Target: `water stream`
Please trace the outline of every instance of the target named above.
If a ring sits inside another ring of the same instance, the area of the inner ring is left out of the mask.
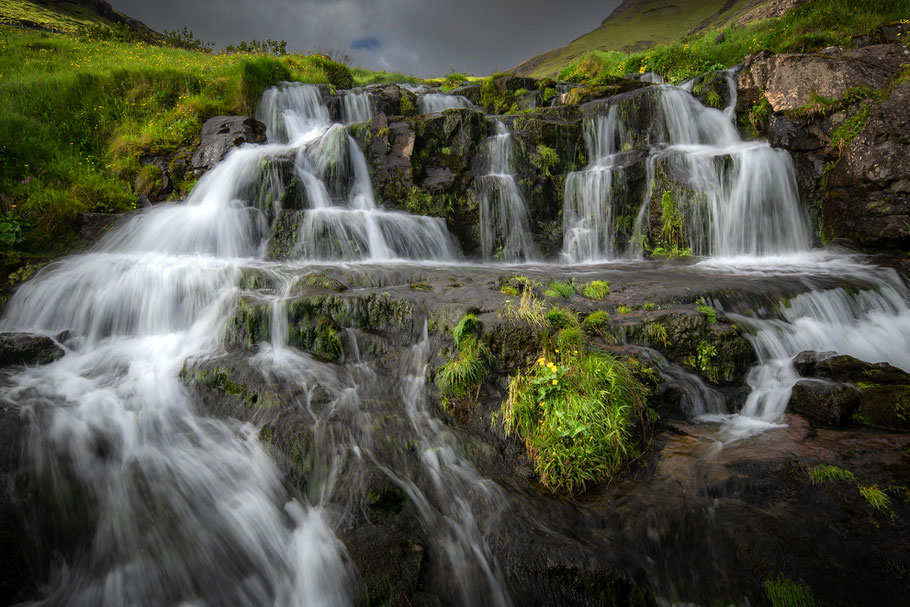
[[[341,535],[360,507],[353,497],[361,480],[378,470],[414,504],[426,537],[440,603],[510,605],[518,592],[497,548],[497,533],[517,511],[540,500],[483,475],[466,437],[444,424],[424,389],[434,348],[423,309],[417,308],[413,334],[382,374],[361,353],[372,347],[367,334],[344,332],[344,364],[325,364],[289,346],[288,305],[297,276],[333,264],[382,276],[396,270],[428,274],[445,268],[494,280],[496,259],[542,272],[575,271],[536,260],[527,207],[513,170],[512,135],[501,122],[488,142],[491,162],[479,181],[482,264],[467,262],[442,219],[389,210],[376,200],[365,155],[343,125],[333,123],[317,86],[285,84],[265,92],[257,115],[267,125],[268,144],[238,148],[201,179],[185,203],[157,207],[122,223],[89,252],[53,263],[16,291],[0,324],[3,331],[29,331],[56,337],[67,350],[58,363],[19,370],[5,382],[1,398],[16,405],[31,424],[27,451],[40,473],[48,547],[40,605],[349,605],[362,600],[361,580]],[[759,361],[748,378],[751,394],[741,412],[730,416],[719,393],[665,359],[657,362],[683,393],[683,410],[694,419],[722,421],[719,439],[730,443],[780,424],[796,377],[789,360],[803,350],[836,351],[910,370],[910,312],[907,289],[897,274],[834,255],[810,264],[792,256],[810,250],[809,224],[800,209],[791,159],[763,142],[743,142],[732,124],[732,110],[705,109],[684,88],[660,84],[656,118],[644,134],[630,126],[623,101],[609,102],[585,125],[588,165],[567,177],[563,214],[564,244],[561,261],[609,270],[618,258],[638,258],[650,200],[661,171],[685,175],[691,192],[675,201],[692,254],[710,258],[672,270],[681,282],[715,276],[798,280],[806,289],[765,314],[728,313],[749,330]],[[290,488],[261,434],[263,420],[212,416],[179,379],[188,362],[214,360],[226,354],[221,343],[226,317],[244,294],[238,285],[250,266],[266,272],[278,284],[269,295],[269,338],[256,346],[252,367],[295,406],[313,449],[304,487]],[[276,220],[288,212],[298,221],[287,262],[266,259]],[[357,90],[343,96],[342,120],[349,125],[372,118],[369,94]],[[644,200],[629,197],[627,168],[643,161],[650,185]],[[421,113],[472,105],[457,96],[428,93],[420,98]],[[834,277],[855,287],[814,288],[818,276]],[[612,271],[646,276],[648,265],[637,262]],[[302,186],[298,200],[279,197],[293,179]],[[540,525],[541,536],[571,537]],[[78,538],[71,546],[61,539],[69,533]]]

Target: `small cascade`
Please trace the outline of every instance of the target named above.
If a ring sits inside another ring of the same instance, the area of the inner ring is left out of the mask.
[[[529,215],[526,203],[519,189],[512,171],[512,145],[511,134],[502,122],[496,122],[496,135],[490,138],[490,161],[489,172],[480,179],[480,229],[482,253],[485,260],[498,259],[508,262],[525,262],[536,258],[536,251],[531,236]]]
[[[319,88],[311,85],[285,83],[280,86],[267,89],[264,93],[257,110],[257,118],[267,126],[266,134],[269,141],[279,143],[294,143],[303,138],[311,138],[312,131],[324,128],[331,123],[328,111],[323,101]]]
[[[564,205],[564,260],[571,262],[603,261],[628,254],[639,257],[647,248],[669,254],[728,256],[756,256],[779,255],[808,250],[811,244],[809,224],[799,203],[794,166],[788,153],[771,148],[766,142],[743,142],[732,120],[736,99],[732,73],[725,73],[732,101],[723,111],[703,106],[683,87],[661,85],[605,102],[603,114],[586,123],[584,132],[590,160],[585,170],[568,175]],[[640,204],[630,199],[628,170],[637,166],[642,155],[646,156],[647,187]],[[643,124],[639,129],[629,129],[628,124]]]
[[[441,112],[448,109],[475,109],[474,104],[464,97],[459,95],[436,93],[423,94],[419,99],[418,104],[420,113],[424,114]]]
[[[615,210],[614,199],[618,205],[622,198],[624,181],[622,152],[629,144],[628,134],[624,125],[618,118],[616,108],[612,107],[607,114],[586,122],[585,128],[585,140],[590,156],[589,162],[583,171],[572,172],[567,176],[563,213],[564,242],[562,258],[569,263],[592,262],[614,257],[618,245],[614,239]]]
[[[724,434],[734,440],[778,424],[786,411],[792,387],[800,379],[792,365],[792,358],[804,351],[834,352],[849,355],[871,363],[886,362],[910,372],[910,309],[907,290],[896,276],[879,277],[877,288],[854,292],[841,288],[808,292],[794,297],[780,307],[780,319],[760,320],[732,315],[736,320],[754,331],[750,339],[760,360],[747,379],[751,392],[739,416],[735,416],[725,424]]]
[[[368,92],[358,89],[354,89],[345,94],[342,99],[342,116],[345,124],[352,124],[366,122],[373,118],[373,110]]]

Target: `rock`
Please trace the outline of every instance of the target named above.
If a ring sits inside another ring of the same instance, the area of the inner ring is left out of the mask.
[[[727,107],[731,101],[731,95],[730,86],[725,73],[716,71],[706,73],[695,78],[692,83],[692,94],[697,99],[705,106],[720,109]]]
[[[876,89],[886,88],[892,79],[900,73],[902,64],[910,60],[910,50],[902,44],[886,44],[848,50],[839,50],[828,53],[792,53],[775,55],[765,51],[749,56],[739,77],[738,84],[741,90],[763,92],[775,112],[794,110],[809,103],[813,93],[832,100],[841,99],[849,89],[857,87]]]
[[[78,213],[76,217],[76,222],[78,233],[84,239],[90,242],[96,241],[106,232],[123,219],[124,215],[120,214],[98,213]]]
[[[910,140],[907,134],[910,130],[910,81],[895,86],[888,99],[884,100],[871,114],[859,134],[850,144],[843,158],[837,163],[828,180],[828,189],[824,193],[822,210],[826,238],[839,239],[862,248],[906,250],[910,245]]]
[[[840,355],[826,358],[817,362],[814,369],[814,377],[823,378],[841,382],[849,382],[862,387],[872,385],[910,385],[910,374],[887,363],[869,363],[847,355]]]
[[[65,352],[49,337],[27,333],[0,333],[0,367],[4,367],[16,365],[42,365],[51,363],[63,356]]]
[[[609,84],[592,86],[584,86],[576,87],[565,93],[559,95],[558,100],[559,104],[580,105],[598,99],[606,98],[651,86],[647,83],[630,79],[617,79]]]
[[[827,352],[805,351],[793,358],[792,364],[797,373],[803,377],[814,377],[817,363],[821,361],[836,355],[836,353],[831,351]]]
[[[192,165],[195,170],[207,170],[213,167],[229,153],[232,149],[245,143],[263,143],[265,139],[265,125],[253,118],[242,116],[217,116],[206,121],[203,125],[200,137],[200,145],[192,156]]]
[[[797,382],[793,387],[788,405],[789,409],[825,424],[839,426],[847,422],[859,403],[859,390],[851,385],[814,379],[805,379]]]
[[[862,424],[895,431],[910,431],[910,385],[890,385],[888,386],[875,386],[864,389],[860,395],[859,405],[854,415],[854,420]]]

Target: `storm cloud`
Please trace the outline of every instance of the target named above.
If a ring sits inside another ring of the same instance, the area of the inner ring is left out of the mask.
[[[457,2],[441,0],[195,0],[111,0],[114,8],[141,20],[158,31],[188,28],[198,37],[221,47],[244,40],[286,39],[289,49],[302,51],[318,49],[348,54],[355,64],[371,68],[401,71],[420,76],[442,75],[454,70],[480,75],[510,68],[539,53],[561,46],[598,25],[621,1],[560,0],[462,0]]]

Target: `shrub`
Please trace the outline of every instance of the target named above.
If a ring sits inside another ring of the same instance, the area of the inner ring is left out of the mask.
[[[507,435],[516,434],[524,443],[527,453],[542,484],[552,490],[575,494],[596,483],[611,479],[640,454],[640,448],[635,436],[635,424],[645,410],[645,389],[624,362],[607,353],[556,349],[543,351],[535,365],[516,374],[510,382],[508,398],[502,405],[501,416]]]

